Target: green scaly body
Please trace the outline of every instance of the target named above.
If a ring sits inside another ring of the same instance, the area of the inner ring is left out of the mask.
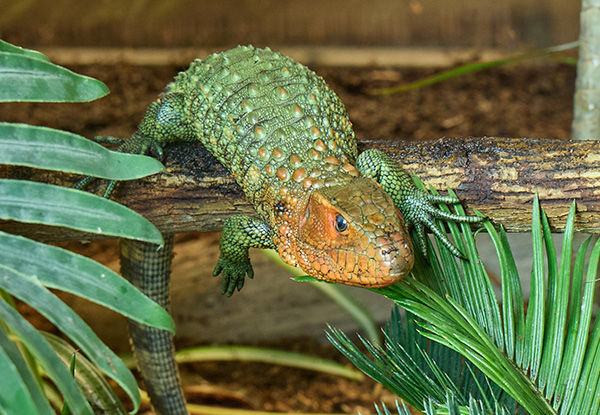
[[[271,50],[242,46],[193,62],[187,71],[180,73],[161,96],[149,108],[137,131],[121,146],[120,151],[138,153],[153,152],[162,157],[162,146],[177,140],[199,141],[227,167],[256,209],[258,217],[234,216],[226,221],[220,243],[221,254],[214,273],[223,275],[223,293],[229,295],[242,287],[246,275],[254,276],[248,254],[249,247],[277,249],[282,259],[289,264],[299,266],[308,274],[319,279],[366,287],[380,287],[394,283],[409,273],[413,263],[413,248],[405,225],[413,226],[419,236],[417,244],[426,253],[425,228],[429,228],[457,257],[461,255],[434,222],[435,218],[466,222],[480,221],[478,217],[457,216],[439,210],[434,203],[458,203],[457,199],[450,197],[434,197],[414,187],[408,175],[382,152],[371,150],[358,154],[353,130],[344,106],[336,95],[318,75],[291,59]],[[160,391],[153,398],[156,407],[177,406],[160,402],[173,399]],[[153,373],[145,382],[155,382]]]
[[[313,277],[354,285],[375,287],[391,284],[409,273],[413,260],[412,245],[404,224],[404,220],[415,226],[420,235],[419,244],[424,250],[424,226],[431,228],[457,254],[456,250],[433,224],[434,216],[458,221],[463,218],[445,214],[431,204],[437,202],[458,202],[451,198],[434,198],[414,188],[408,175],[382,153],[374,150],[358,155],[354,134],[344,106],[336,95],[319,76],[304,66],[277,52],[243,46],[194,61],[187,71],[180,73],[156,102],[151,105],[137,131],[122,147],[122,151],[143,153],[151,149],[161,154],[163,145],[176,140],[199,141],[229,169],[259,214],[259,219],[234,217],[226,224],[221,246],[221,258],[215,272],[224,274],[223,291],[229,295],[242,286],[246,274],[253,276],[247,253],[248,247],[277,248],[284,262],[300,266]],[[318,220],[309,216],[311,203],[332,223],[341,214],[350,235],[338,235]]]

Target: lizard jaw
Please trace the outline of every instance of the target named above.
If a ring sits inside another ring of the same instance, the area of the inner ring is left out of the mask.
[[[317,279],[349,285],[370,288],[376,288],[385,287],[399,281],[411,272],[413,264],[413,248],[409,238],[407,243],[402,243],[379,248],[382,253],[372,257],[365,252],[349,251],[330,251],[327,255],[323,255],[323,251],[305,243],[299,244],[296,256],[297,265],[309,275]]]

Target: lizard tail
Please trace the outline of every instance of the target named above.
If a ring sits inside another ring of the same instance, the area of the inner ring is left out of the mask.
[[[137,362],[143,377],[146,388],[152,404],[159,415],[187,415],[186,403],[180,384],[174,353],[172,334],[167,331],[154,328],[129,320],[130,333]],[[156,245],[144,242],[129,240],[121,240],[120,254],[121,258],[121,269],[123,276],[144,293],[168,311],[170,307],[169,285],[173,247],[173,235],[164,235],[165,244],[162,249],[157,249]]]

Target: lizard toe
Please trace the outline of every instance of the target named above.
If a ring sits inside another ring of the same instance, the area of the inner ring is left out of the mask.
[[[243,288],[246,276],[253,278],[253,272],[251,264],[241,264],[225,260],[220,258],[213,272],[213,276],[217,276],[221,274],[223,279],[221,293],[229,298],[236,290],[239,291]]]

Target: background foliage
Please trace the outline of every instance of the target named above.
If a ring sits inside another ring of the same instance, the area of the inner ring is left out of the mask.
[[[8,415],[53,413],[51,406],[64,410],[63,401],[72,413],[89,415],[100,409],[112,414],[127,413],[105,379],[105,375],[114,380],[129,396],[135,409],[139,406],[140,397],[136,381],[123,363],[66,304],[49,289],[66,291],[103,305],[139,322],[173,331],[173,322],[167,313],[117,274],[96,262],[68,251],[19,236],[0,232],[0,379],[0,413]],[[77,190],[39,183],[10,179],[0,179],[0,219],[54,226],[63,226],[82,231],[135,239],[162,244],[162,237],[153,225],[136,213],[114,202]],[[120,180],[138,178],[162,170],[162,165],[152,158],[110,152],[85,138],[67,132],[22,124],[0,123],[0,163],[39,168]],[[49,62],[45,55],[0,41],[0,101],[81,102],[100,98],[108,93],[106,86],[98,80],[79,75]],[[19,313],[15,298],[37,310],[60,330],[69,341],[37,330]]]

